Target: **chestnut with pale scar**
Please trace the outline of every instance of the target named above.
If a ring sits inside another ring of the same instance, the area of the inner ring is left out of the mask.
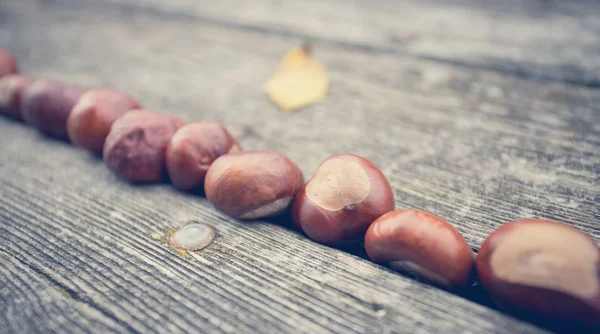
[[[413,209],[408,210],[396,210],[388,213],[377,219],[369,228],[365,237],[365,249],[373,262],[389,264],[394,269],[416,275],[444,287],[449,288],[464,286],[468,283],[473,265],[473,255],[470,247],[457,230],[451,225],[442,219],[429,213]]]
[[[205,191],[208,201],[214,205],[217,209],[235,218],[250,219],[276,215],[284,212],[288,207],[293,197],[303,184],[303,175],[295,163],[280,153],[273,151],[247,151],[223,155],[215,160],[208,170],[205,180]]]
[[[353,241],[365,232],[371,223],[377,218],[383,214],[394,209],[394,196],[388,181],[380,170],[369,161],[356,155],[346,154],[333,156],[327,159],[319,166],[312,179],[303,187],[294,200],[292,207],[292,218],[295,225],[301,229],[312,239],[321,243],[334,244]]]
[[[484,286],[501,306],[510,311],[535,314],[554,319],[580,322],[595,326],[600,326],[600,250],[592,239],[575,228],[557,222],[540,219],[523,219],[506,224],[495,231],[486,239],[477,257],[477,270]]]
[[[309,182],[306,187],[306,194],[308,198],[326,210],[335,211],[352,206],[363,201],[369,195],[371,188],[371,183],[368,175],[364,169],[356,162],[348,159],[333,159],[323,163],[319,168],[318,172],[313,178],[312,182]]]

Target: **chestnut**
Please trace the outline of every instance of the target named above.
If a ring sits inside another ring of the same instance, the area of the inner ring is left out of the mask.
[[[158,113],[148,110],[134,110],[123,115],[114,122],[106,139],[103,151],[103,158],[106,166],[122,179],[134,182],[161,182],[166,174],[165,161],[166,149],[171,138],[174,134],[184,123],[177,117]]]
[[[0,78],[7,75],[14,74],[18,73],[18,68],[16,60],[13,54],[9,50],[0,47]]]
[[[266,151],[248,151],[226,154],[216,159],[208,169],[205,180],[205,191],[208,201],[214,205],[217,209],[235,218],[250,219],[276,215],[284,212],[288,207],[293,197],[303,183],[303,176],[297,165],[287,157],[277,152],[268,150]]]
[[[166,157],[167,169],[170,179],[175,187],[182,190],[189,190],[203,186],[205,176],[209,168],[213,161],[224,154],[238,152],[240,149],[238,142],[234,139],[224,126],[218,123],[207,121],[201,121],[185,125],[179,129],[172,138],[167,149]]]
[[[483,285],[500,307],[509,312],[529,317],[543,318],[563,322],[584,324],[594,327],[600,327],[600,250],[594,240],[574,227],[553,221],[541,219],[521,219],[503,225],[488,236],[477,255],[476,268]]]
[[[20,108],[22,95],[24,91],[29,87],[32,81],[29,77],[15,74],[0,77],[0,113],[15,119],[22,120]]]
[[[49,80],[36,80],[24,91],[21,100],[21,114],[23,119],[26,123],[35,127],[41,132],[47,135],[61,139],[68,139],[67,128],[67,119],[72,109],[79,99],[81,95],[86,91],[82,88],[69,86],[57,81]]]
[[[397,210],[387,213],[375,220],[368,229],[365,236],[365,246],[368,256],[373,262],[389,264],[391,268],[419,276],[446,288],[464,287],[468,284],[473,265],[473,255],[470,247],[462,236],[452,225],[435,215],[415,209]]]
[[[330,157],[321,163],[314,175],[303,187],[296,196],[292,205],[292,219],[295,225],[306,233],[311,239],[326,244],[335,244],[353,241],[364,234],[371,223],[380,216],[394,209],[394,196],[389,182],[380,170],[368,160],[359,156],[350,154],[343,154]]]
[[[129,96],[113,89],[105,88],[99,88],[90,90],[83,94],[70,113],[67,123],[67,127],[68,135],[72,143],[89,151],[98,155],[102,154],[104,143],[112,125],[118,118],[128,111],[136,109],[141,109],[139,103]]]

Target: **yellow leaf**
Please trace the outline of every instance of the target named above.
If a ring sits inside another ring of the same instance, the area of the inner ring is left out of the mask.
[[[280,109],[288,111],[302,108],[317,102],[324,98],[327,93],[329,86],[329,81],[324,67],[316,60],[311,55],[307,48],[296,48],[287,53],[283,58],[278,68],[265,84],[264,88],[270,98]]]

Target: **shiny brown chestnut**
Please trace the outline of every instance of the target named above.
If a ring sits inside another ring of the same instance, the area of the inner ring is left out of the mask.
[[[61,139],[68,139],[67,128],[67,120],[71,111],[85,90],[79,87],[75,87],[51,80],[36,80],[24,91],[21,100],[21,114],[24,122],[36,128],[41,132],[49,136]]]
[[[166,167],[165,157],[168,144],[172,136],[184,123],[177,117],[146,110],[134,110],[123,115],[114,122],[106,139],[103,152],[103,158],[106,166],[122,179],[134,182],[161,182],[166,174]]]
[[[297,194],[292,205],[292,218],[295,225],[302,230],[313,240],[327,244],[335,244],[353,241],[364,234],[371,223],[380,216],[394,209],[394,196],[390,185],[386,178],[380,170],[368,160],[356,155],[348,154],[331,156],[321,163],[314,175]]]
[[[500,307],[510,312],[528,317],[541,317],[554,321],[583,324],[600,328],[600,250],[594,240],[576,228],[557,222],[541,219],[521,219],[502,226],[488,236],[477,255],[476,268],[482,283]]]
[[[0,47],[0,78],[7,75],[14,74],[18,73],[18,68],[16,60],[13,54],[9,50]]]
[[[21,111],[21,101],[23,93],[31,84],[32,80],[28,77],[16,74],[12,74],[0,78],[0,113],[15,119],[22,120]]]
[[[205,191],[208,201],[214,205],[217,209],[235,218],[250,219],[276,215],[284,212],[288,207],[293,197],[303,183],[303,176],[297,165],[287,157],[275,151],[246,151],[223,155],[214,161],[208,170],[205,180]]]
[[[101,155],[105,140],[113,123],[121,116],[127,112],[136,109],[140,109],[140,104],[128,95],[110,88],[100,88],[90,90],[83,94],[70,113],[67,123],[67,129],[69,137],[72,143],[93,153]]]
[[[373,262],[388,264],[394,269],[416,275],[446,288],[454,288],[463,287],[468,284],[473,265],[473,255],[470,247],[460,233],[451,225],[442,219],[432,214],[414,209],[407,210],[397,210],[389,212],[374,221],[367,231],[365,237],[365,246],[368,256]]]
[[[188,124],[179,129],[172,138],[167,149],[166,157],[167,169],[171,181],[176,188],[183,190],[189,190],[203,186],[205,177],[208,170],[213,161],[224,154],[239,152],[240,146],[223,125],[215,122],[205,121],[200,121],[194,123]]]

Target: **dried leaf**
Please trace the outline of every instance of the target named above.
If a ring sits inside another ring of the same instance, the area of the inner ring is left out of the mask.
[[[280,109],[288,111],[302,108],[317,102],[324,98],[327,93],[329,86],[329,81],[324,67],[316,60],[311,56],[310,51],[306,48],[296,48],[287,53],[283,58],[278,68],[265,84],[264,88],[270,98]]]

